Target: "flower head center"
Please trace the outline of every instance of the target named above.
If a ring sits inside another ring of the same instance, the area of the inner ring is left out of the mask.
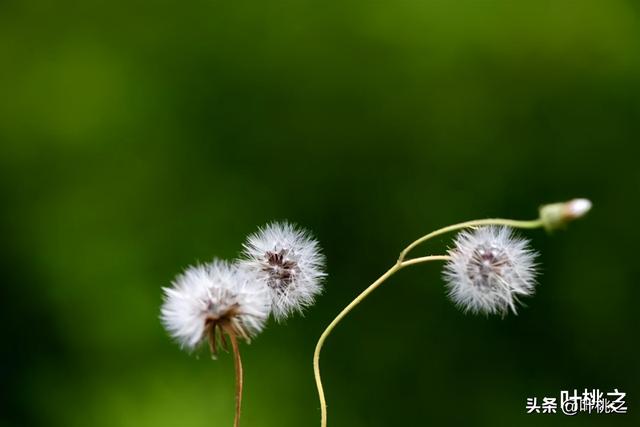
[[[266,251],[266,262],[262,270],[269,274],[270,279],[267,283],[272,289],[283,290],[291,284],[297,271],[298,267],[296,262],[287,258],[285,248],[277,252],[273,251]]]
[[[205,314],[205,323],[215,323],[220,324],[228,322],[240,314],[240,306],[238,303],[224,304],[221,301],[209,299],[206,303]]]
[[[473,252],[468,266],[467,271],[473,285],[484,291],[496,290],[503,284],[501,279],[505,268],[509,267],[511,263],[505,251],[495,245],[489,244],[481,244],[476,247]]]

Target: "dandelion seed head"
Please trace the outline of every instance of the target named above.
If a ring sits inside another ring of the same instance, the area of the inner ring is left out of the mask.
[[[320,250],[318,242],[305,231],[287,222],[275,222],[266,225],[257,232],[249,236],[244,245],[242,267],[253,275],[257,281],[264,283],[269,290],[272,302],[272,312],[277,319],[283,319],[295,311],[299,311],[313,304],[317,295],[322,291],[322,282],[326,275],[324,271],[325,259]]]
[[[253,337],[262,330],[270,309],[270,301],[268,293],[264,287],[254,281],[251,277],[236,266],[225,261],[215,260],[211,263],[188,267],[183,273],[177,276],[169,288],[164,288],[164,299],[161,311],[161,320],[169,334],[184,347],[191,350],[197,347],[207,336],[208,328],[213,328],[214,335],[216,326],[244,338]]]
[[[459,233],[454,243],[454,247],[449,250],[450,259],[445,266],[444,275],[449,295],[456,305],[467,311],[474,313],[497,314],[506,315],[510,310],[516,313],[516,305],[519,297],[533,295],[535,286],[535,254],[529,247],[527,240],[515,237],[509,227],[481,227],[476,229]]]

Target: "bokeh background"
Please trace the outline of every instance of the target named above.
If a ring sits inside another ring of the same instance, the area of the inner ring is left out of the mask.
[[[306,314],[269,327],[244,351],[246,386],[243,425],[259,427],[314,426],[320,421],[310,361],[316,338],[339,310],[391,265],[402,246],[426,232],[457,221],[492,216],[532,219],[539,204],[581,196],[595,201],[590,216],[551,237],[540,231],[528,232],[543,265],[538,293],[516,317],[488,318],[461,314],[444,295],[439,265],[423,265],[402,271],[358,308],[328,339],[322,362],[331,426],[459,425],[464,426],[638,426],[640,370],[638,358],[638,248],[640,92],[640,7],[633,0],[362,1],[134,1],[3,0],[0,4],[0,155],[2,323],[0,426],[230,427],[233,415],[233,363],[228,355],[213,363],[204,352],[190,357],[168,338],[158,319],[162,288],[189,263],[236,256],[246,235],[271,219],[288,219],[314,231],[328,257],[326,292]],[[628,415],[525,415],[526,397],[559,396],[560,390],[586,387],[627,391]],[[442,252],[451,241],[448,235],[422,248],[422,254]]]

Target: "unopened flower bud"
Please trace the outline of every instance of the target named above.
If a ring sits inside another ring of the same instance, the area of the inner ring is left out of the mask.
[[[591,209],[592,205],[591,201],[583,198],[575,199],[566,202],[556,203],[541,206],[540,211],[540,217],[543,223],[544,228],[548,231],[553,231],[563,227],[568,223],[583,216]]]

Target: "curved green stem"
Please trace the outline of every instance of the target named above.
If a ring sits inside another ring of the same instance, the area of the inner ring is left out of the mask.
[[[320,373],[319,360],[321,350],[326,339],[331,333],[337,324],[356,306],[378,287],[396,272],[406,266],[436,260],[448,260],[450,257],[443,255],[435,255],[409,260],[402,262],[399,261],[361,293],[348,305],[345,307],[323,332],[318,341],[315,348],[313,361],[314,373],[321,406],[321,426],[326,427],[327,423],[327,407]]]
[[[540,218],[533,220],[515,220],[495,218],[474,220],[452,225],[436,230],[416,240],[406,247],[401,253],[396,263],[386,272],[361,293],[348,305],[342,310],[323,332],[318,341],[315,348],[313,360],[314,374],[320,402],[321,416],[321,427],[327,427],[327,407],[320,372],[319,361],[321,350],[327,338],[340,321],[356,306],[361,302],[372,292],[390,277],[404,267],[430,261],[441,260],[447,260],[451,257],[444,255],[438,255],[421,257],[405,260],[406,257],[410,251],[419,245],[434,237],[453,231],[465,228],[487,225],[502,225],[517,228],[534,229],[544,226],[544,221]]]
[[[430,255],[432,256],[427,256],[416,258],[414,258],[400,262],[401,269],[408,266],[426,262],[431,261],[437,260],[448,261],[451,257],[447,255]]]
[[[409,252],[417,246],[426,241],[434,237],[453,231],[465,228],[487,225],[501,225],[516,228],[535,229],[543,226],[543,220],[539,218],[534,220],[515,220],[495,218],[485,219],[468,221],[441,228],[419,238],[406,247],[400,254],[398,261],[402,263]]]

